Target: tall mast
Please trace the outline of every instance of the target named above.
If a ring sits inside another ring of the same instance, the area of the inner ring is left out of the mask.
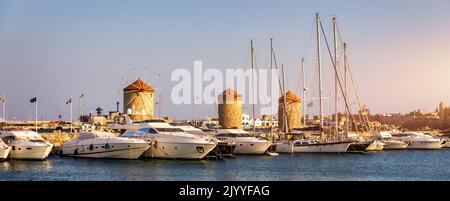
[[[283,63],[281,67],[282,73],[282,82],[283,99],[283,113],[284,131],[286,132],[290,132],[289,123],[288,124],[287,109],[286,103],[287,101],[285,85],[285,76],[284,65]]]
[[[319,32],[320,20],[319,13],[316,13],[316,26],[317,44],[317,61],[319,76],[319,98],[320,112],[319,117],[320,115],[320,133],[322,140],[323,138],[323,130],[322,132],[323,126],[323,109],[322,90],[322,84],[321,65],[321,58],[320,39],[320,30]]]
[[[344,59],[344,81],[345,97],[348,97],[348,93],[347,78],[348,74],[347,57],[347,43],[343,43]],[[346,123],[345,128],[346,133],[348,133],[349,125],[349,112],[345,106]]]
[[[270,69],[272,72],[273,66],[273,39],[271,36],[270,41]],[[273,136],[271,137],[275,136],[273,134],[273,129],[272,120],[273,118],[271,114],[270,116],[269,122],[270,124],[271,133]],[[271,107],[272,109],[271,113],[273,114],[273,107]]]
[[[256,127],[255,122],[256,124],[255,111],[255,93],[254,71],[254,52],[253,39],[249,42],[251,42],[251,58],[252,76],[252,99],[253,103],[252,103],[253,127],[253,134],[257,133],[256,132]]]
[[[305,82],[306,84],[305,79],[304,62],[304,57],[302,57],[301,60],[302,79],[302,96],[303,102],[302,106],[303,118],[303,126],[307,125],[306,124],[306,115],[304,115],[305,113],[305,97],[306,89]]]
[[[338,126],[338,87],[337,72],[339,71],[335,71],[335,92],[334,96],[335,100],[334,104],[335,104],[335,125],[335,136],[337,136],[339,131]],[[337,55],[337,43],[336,24],[336,18],[334,15],[333,20],[333,26],[334,44],[334,59],[335,67],[338,68]]]

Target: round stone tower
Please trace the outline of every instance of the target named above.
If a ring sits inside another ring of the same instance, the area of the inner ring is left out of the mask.
[[[124,113],[128,114],[134,120],[138,120],[147,119],[153,117],[154,113],[154,94],[155,90],[150,86],[143,81],[139,79],[123,89],[123,105]]]
[[[444,101],[441,101],[438,108],[439,120],[444,121],[446,120],[447,114],[446,109],[447,111],[446,105]]]
[[[221,93],[218,97],[218,107],[219,125],[226,129],[237,128],[242,128],[242,117],[243,119],[242,110],[242,96],[238,94],[238,92],[232,88],[228,88],[228,89]]]
[[[290,130],[298,128],[301,128],[301,103],[302,103],[300,98],[293,93],[292,91],[288,91],[287,93],[279,98],[278,117],[278,124],[281,131],[288,131],[289,127]],[[284,96],[286,96],[286,113],[284,110]],[[288,125],[288,129],[284,127],[286,127],[285,118]]]

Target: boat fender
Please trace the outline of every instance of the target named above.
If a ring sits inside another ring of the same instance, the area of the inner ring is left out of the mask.
[[[110,147],[109,143],[106,143],[105,146],[105,150],[108,150]]]
[[[91,143],[89,146],[89,150],[91,151],[95,148],[94,147]]]

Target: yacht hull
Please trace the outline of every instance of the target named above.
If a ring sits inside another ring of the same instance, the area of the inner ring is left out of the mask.
[[[148,158],[174,159],[201,159],[213,150],[217,145],[214,143],[184,143],[178,142],[180,143],[174,142],[159,142],[153,143],[150,147],[141,157]]]
[[[4,147],[0,147],[0,161],[2,161],[6,160],[11,150],[11,147],[6,146]]]
[[[385,145],[383,149],[386,150],[397,150],[406,149],[408,147],[408,143],[402,142],[404,141],[388,140],[384,140],[382,141]]]
[[[110,143],[110,147],[107,149],[105,149],[104,144],[93,144],[92,149],[91,149],[90,145],[83,145],[62,147],[60,151],[60,155],[67,156],[83,158],[98,158],[121,159],[136,159],[140,157],[149,147],[149,143]]]
[[[410,141],[409,144],[408,149],[441,149],[443,146],[442,142],[438,141]]]
[[[352,142],[336,142],[334,143],[328,143],[308,144],[296,146],[292,144],[287,144],[285,143],[277,145],[276,150],[277,152],[284,153],[341,153],[346,152],[351,143]]]
[[[50,153],[53,147],[52,145],[29,146],[12,145],[11,146],[11,150],[9,154],[8,158],[15,160],[44,160]]]
[[[236,147],[234,150],[233,154],[256,154],[254,155],[264,154],[267,150],[272,144],[272,142],[268,141],[264,142],[234,142],[236,143]]]

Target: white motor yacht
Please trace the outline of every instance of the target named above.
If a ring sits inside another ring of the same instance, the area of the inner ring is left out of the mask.
[[[181,129],[164,122],[148,122],[145,127],[135,131],[132,130],[124,132],[123,137],[144,139],[151,142],[151,146],[143,155],[144,157],[149,158],[179,159],[202,159],[218,145],[211,137],[192,134],[186,132]]]
[[[444,143],[441,139],[433,138],[432,136],[424,134],[420,132],[405,132],[407,133],[403,133],[395,135],[392,139],[397,140],[404,141],[404,142],[409,144],[408,149],[440,149],[444,146],[445,142]]]
[[[0,139],[0,161],[2,161],[6,160],[8,156],[11,149],[12,148],[7,145]]]
[[[408,143],[400,140],[396,140],[392,139],[392,134],[389,132],[385,131],[381,131],[379,132],[378,132],[377,136],[380,141],[385,144],[383,149],[386,150],[395,150],[406,149],[409,145]]]
[[[29,130],[10,130],[8,131],[0,131],[0,139],[10,147],[11,147],[8,158],[14,159],[35,160],[44,160],[48,156],[54,146],[49,142],[45,140],[37,133],[33,131]]]
[[[149,147],[150,143],[144,140],[119,137],[115,136],[113,133],[107,132],[93,131],[91,132],[84,132],[80,133],[78,137],[74,139],[63,144],[59,152],[62,156],[82,157],[89,158],[102,158],[125,159],[136,159],[140,157]]]
[[[250,133],[244,130],[240,129],[218,129],[216,130],[207,132],[213,135],[219,140],[223,142],[237,145],[232,154],[264,154],[272,144],[272,142],[262,138],[255,137]]]

